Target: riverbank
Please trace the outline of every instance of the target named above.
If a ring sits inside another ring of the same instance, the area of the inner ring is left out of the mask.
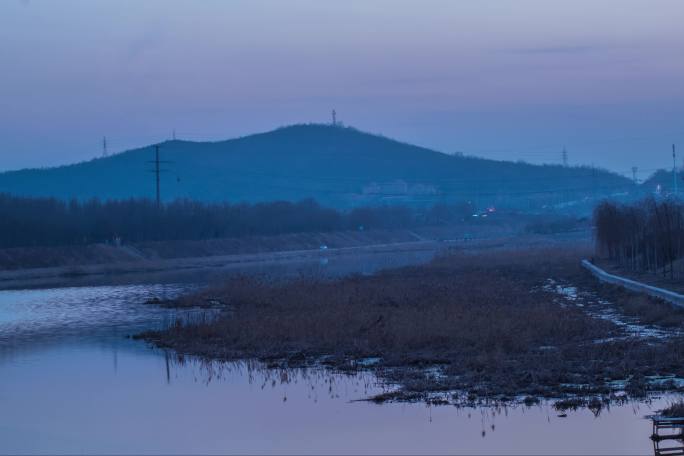
[[[179,323],[168,330],[144,333],[141,337],[157,345],[174,349],[180,355],[194,355],[213,360],[257,359],[277,367],[304,367],[322,365],[334,370],[370,370],[385,382],[399,386],[390,392],[368,398],[374,401],[421,401],[459,405],[523,401],[534,403],[541,398],[557,398],[559,408],[589,405],[593,407],[659,391],[677,391],[684,383],[684,351],[679,330],[682,320],[658,332],[634,334],[633,327],[639,327],[639,316],[632,316],[628,326],[621,318],[620,306],[611,303],[615,291],[595,281],[579,264],[579,259],[590,252],[586,243],[563,247],[464,251],[442,256],[425,265],[384,271],[372,276],[355,276],[331,280],[304,279],[281,283],[243,277],[177,301],[176,306],[212,305],[221,308],[224,316],[215,321],[190,325]],[[607,305],[613,313],[602,312]]]
[[[265,236],[248,236],[229,238],[215,238],[199,240],[177,240],[129,243],[123,240],[118,243],[100,243],[81,245],[17,247],[0,249],[0,272],[34,269],[71,268],[76,272],[84,266],[100,266],[121,263],[147,263],[167,260],[296,251],[318,250],[322,248],[336,249],[428,241],[489,239],[521,234],[533,218],[520,215],[485,219],[437,226],[422,226],[409,229],[385,229],[318,232],[306,232]]]
[[[373,255],[432,252],[442,247],[440,243],[433,241],[414,241],[341,248],[333,249],[289,250],[273,252],[249,254],[203,256],[198,257],[146,260],[64,267],[36,268],[5,271],[0,271],[0,289],[50,287],[98,285],[103,282],[110,283],[127,283],[131,280],[138,282],[141,278],[145,281],[151,281],[145,277],[186,272],[200,272],[205,271],[241,273],[252,268],[262,268],[271,265],[281,265],[316,262],[332,258],[339,258],[355,255]]]
[[[418,241],[423,240],[419,235],[408,230],[377,230],[360,232],[304,233],[270,236],[255,236],[235,238],[183,241],[184,240],[137,243],[75,245],[77,246],[29,247],[0,249],[0,272],[30,269],[71,268],[76,272],[84,266],[109,265],[119,263],[136,264],[175,259],[266,253],[282,251],[297,251],[318,249],[323,245],[333,248],[350,247]]]
[[[331,260],[339,259],[350,260],[357,255],[360,261],[376,262],[372,258],[385,257],[383,267],[414,263],[410,259],[393,265],[392,256],[418,255],[422,256],[452,249],[483,249],[500,248],[513,240],[524,245],[559,245],[587,239],[589,233],[582,231],[553,234],[531,234],[519,235],[512,227],[479,230],[476,235],[464,235],[461,227],[438,227],[411,231],[369,232],[364,234],[334,233],[327,237],[291,235],[305,243],[308,248],[296,249],[297,243],[288,243],[286,239],[270,237],[259,243],[233,239],[206,241],[179,241],[175,243],[160,243],[154,248],[138,249],[135,258],[105,255],[100,263],[84,258],[74,263],[72,253],[60,253],[64,248],[49,248],[45,251],[53,255],[57,266],[0,269],[0,289],[103,285],[163,281],[171,275],[206,272],[225,278],[224,271],[230,275],[243,273],[251,274],[254,269],[259,273],[274,265],[285,266],[291,263],[296,276],[297,266],[320,262],[323,267]],[[236,250],[230,246],[235,242],[246,242],[243,249],[256,248],[268,249],[251,253],[225,253]],[[99,248],[132,250],[128,247],[99,246],[85,246],[85,250]],[[33,254],[40,256],[43,249],[37,247]],[[0,250],[0,257],[7,254],[8,250]]]

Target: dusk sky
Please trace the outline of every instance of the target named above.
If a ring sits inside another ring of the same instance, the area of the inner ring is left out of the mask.
[[[684,1],[552,1],[548,0],[472,1],[181,1],[159,0],[73,1],[3,0],[0,8],[0,170],[73,163],[100,155],[103,135],[108,137],[111,153],[171,138],[173,128],[180,139],[215,140],[256,133],[292,123],[329,122],[333,107],[344,124],[450,153],[459,151],[488,158],[559,164],[564,145],[568,151],[570,164],[593,164],[631,175],[630,167],[639,166],[641,179],[658,167],[671,167],[671,143],[678,143],[681,165],[684,159]]]

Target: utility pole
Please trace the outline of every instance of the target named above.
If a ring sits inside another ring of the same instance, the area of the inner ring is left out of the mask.
[[[160,177],[161,173],[168,170],[161,169],[161,164],[168,164],[173,162],[160,160],[160,148],[159,144],[154,146],[155,153],[154,160],[146,162],[154,165],[154,169],[149,171],[155,174],[155,178],[156,200],[157,207],[161,207],[160,182]]]
[[[332,125],[335,126],[337,125],[336,118],[336,112],[334,108],[332,111]]]
[[[157,144],[155,147],[155,165],[156,187],[156,202],[158,208],[160,205],[160,168],[159,151],[159,147]]]
[[[676,173],[676,157],[675,144],[672,144],[673,169],[673,189],[675,196],[678,194],[678,183]]]
[[[637,175],[638,169],[636,166],[633,166],[631,169],[633,177],[633,181],[636,186],[638,183]]]
[[[562,156],[562,158],[563,166],[566,167],[568,166],[568,155],[567,151],[565,147],[563,147]]]
[[[108,155],[107,146],[107,140],[106,136],[104,137],[103,138],[103,144],[102,142],[103,148],[103,157],[105,157]]]

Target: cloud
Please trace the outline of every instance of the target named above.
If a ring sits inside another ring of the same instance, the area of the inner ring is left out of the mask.
[[[552,46],[533,47],[505,49],[503,52],[519,54],[572,54],[592,52],[601,49],[601,46],[589,45],[556,45]]]

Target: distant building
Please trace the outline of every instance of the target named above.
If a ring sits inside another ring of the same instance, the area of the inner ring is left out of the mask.
[[[370,196],[404,196],[433,195],[438,194],[438,190],[434,185],[421,183],[410,184],[402,180],[393,180],[395,181],[381,182],[379,183],[375,182],[365,185],[362,189],[362,194]]]

